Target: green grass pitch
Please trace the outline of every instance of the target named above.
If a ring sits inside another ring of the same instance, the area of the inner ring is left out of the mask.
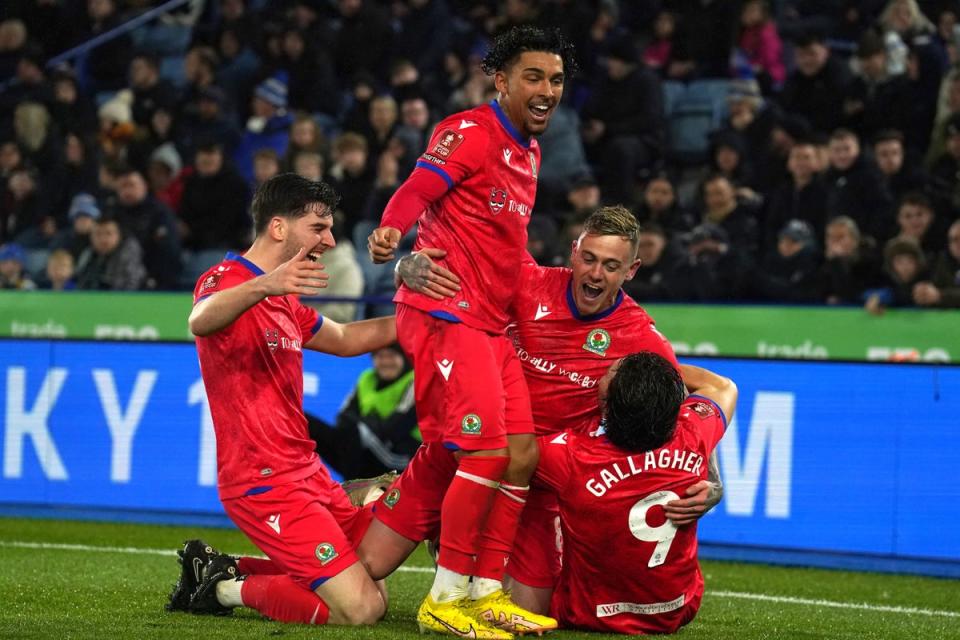
[[[166,613],[162,607],[179,570],[173,552],[184,538],[201,537],[228,553],[255,553],[249,542],[236,530],[0,518],[0,638],[66,639],[71,638],[153,638],[188,639],[291,638],[378,639],[419,637],[414,620],[415,608],[430,584],[429,558],[420,550],[388,582],[391,600],[387,620],[371,628],[315,627],[281,624],[265,620],[249,610],[240,610],[231,617],[219,618]],[[960,581],[716,562],[703,562],[707,588],[700,614],[676,636],[685,640],[824,639],[878,639],[931,640],[960,639]],[[567,631],[551,634],[556,640],[615,637]]]

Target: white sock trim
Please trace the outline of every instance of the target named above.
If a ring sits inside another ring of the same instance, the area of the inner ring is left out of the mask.
[[[501,481],[500,485],[502,489],[503,488],[513,491],[525,492],[529,492],[530,488],[529,484],[528,486],[519,486],[511,485],[507,483]]]
[[[498,491],[503,495],[519,503],[525,504],[527,499],[521,498],[515,495],[510,491],[501,486]]]
[[[465,479],[490,488],[495,489],[499,488],[500,483],[496,481],[491,480],[461,470],[457,470],[455,475]]]

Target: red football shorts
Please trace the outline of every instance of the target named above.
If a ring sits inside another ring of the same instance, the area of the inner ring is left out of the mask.
[[[424,442],[441,442],[449,447],[472,451],[506,447],[506,434],[534,432],[529,396],[521,365],[509,340],[503,335],[492,335],[466,325],[437,318],[408,305],[398,304],[397,309],[397,333],[400,344],[413,363],[415,395],[418,422]]]
[[[560,527],[559,508],[556,495],[535,485],[530,490],[521,517],[513,547],[506,570],[507,574],[515,580],[525,585],[540,588],[553,588],[560,574],[561,566],[562,535]]]
[[[453,452],[438,442],[422,444],[408,465],[391,487],[374,503],[373,510],[374,516],[394,531],[408,539],[418,542],[438,538],[440,530],[440,512],[444,496],[458,468],[458,461]]]
[[[332,479],[324,468],[305,479],[276,486],[265,492],[224,500],[223,505],[228,516],[253,543],[295,581],[308,589],[313,590],[358,560],[355,550],[370,522],[371,510],[358,508],[352,505],[342,487]]]

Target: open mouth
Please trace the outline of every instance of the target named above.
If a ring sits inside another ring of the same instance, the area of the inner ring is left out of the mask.
[[[552,107],[548,105],[531,105],[528,109],[535,121],[540,122],[546,122],[547,119],[551,111]]]
[[[322,252],[318,251],[312,251],[305,256],[310,260],[314,262],[320,262],[322,254]]]
[[[584,283],[581,288],[584,298],[588,301],[594,301],[599,300],[603,293],[603,288],[586,283]]]

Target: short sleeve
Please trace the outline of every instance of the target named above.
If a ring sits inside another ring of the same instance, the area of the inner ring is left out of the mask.
[[[556,491],[561,491],[569,479],[570,471],[570,451],[568,445],[568,439],[571,435],[567,432],[561,432],[538,438],[540,454],[535,474],[534,481],[541,486],[548,487]]]
[[[294,298],[295,309],[294,310],[302,338],[302,341],[305,345],[317,332],[322,327],[324,319],[316,310],[301,303]]]
[[[461,119],[450,119],[439,125],[430,140],[425,151],[418,160],[416,164],[417,169],[433,172],[442,177],[450,188],[461,182],[481,168],[486,158],[490,135],[485,126],[477,122]]]
[[[194,305],[205,299],[213,294],[233,287],[245,282],[248,278],[241,269],[235,269],[226,264],[221,264],[205,272],[196,283],[194,291]]]
[[[688,395],[681,407],[681,414],[685,416],[689,422],[697,428],[707,444],[708,451],[712,451],[723,436],[727,425],[727,418],[717,403],[711,399],[701,395]]]

